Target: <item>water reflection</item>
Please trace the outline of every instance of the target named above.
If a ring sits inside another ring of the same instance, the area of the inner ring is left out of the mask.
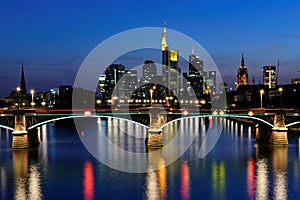
[[[270,198],[269,193],[273,192],[272,197],[274,199],[287,199],[287,191],[288,193],[287,184],[287,166],[288,146],[260,145],[257,145],[256,150],[256,168],[257,172],[256,177],[256,199],[266,199]],[[270,179],[273,174],[274,185],[272,185]],[[271,166],[272,164],[272,173],[271,170]],[[249,183],[249,178],[248,181]]]
[[[268,173],[267,160],[265,159],[259,159],[256,163],[257,170],[256,187],[256,198],[259,199],[268,199]]]
[[[84,200],[93,200],[94,198],[95,187],[94,189],[95,184],[94,171],[93,165],[90,161],[86,161],[84,165],[83,172],[83,194]]]
[[[212,169],[213,191],[214,196],[218,199],[225,199],[225,190],[226,176],[226,172],[225,165],[223,161],[219,162],[214,161],[212,165]]]
[[[33,164],[29,165],[30,161],[31,160],[32,160],[36,161],[40,159],[40,152],[39,148],[35,148],[37,149],[32,149],[16,150],[12,151],[13,164],[14,178],[14,198],[17,199],[42,199],[41,184],[40,166],[37,164]]]
[[[149,149],[148,151],[153,153],[148,154],[148,163],[149,163],[147,172],[146,183],[146,198],[150,200],[165,199],[167,195],[167,170],[165,167],[165,161],[162,155],[162,151],[160,150],[155,150]],[[159,169],[156,171],[152,170],[154,169]]]
[[[249,184],[247,184],[248,188],[247,186],[248,198],[250,199],[254,199],[255,195],[255,162],[253,158],[251,157],[248,162],[247,173],[247,179],[248,179],[247,183]]]
[[[190,198],[190,182],[189,167],[186,160],[182,163],[181,170],[181,196],[183,200],[191,199]]]
[[[4,199],[6,197],[7,183],[7,178],[6,171],[4,167],[1,167],[0,170],[0,177],[1,183],[0,181],[1,186],[0,184],[1,188],[0,186],[1,192],[1,196],[2,198],[0,199]]]
[[[142,196],[148,199],[210,199],[231,199],[235,198],[246,199],[285,199],[292,197],[291,193],[299,192],[299,151],[295,144],[300,143],[300,139],[295,139],[289,147],[255,145],[253,128],[238,125],[229,120],[216,122],[226,127],[216,147],[206,159],[198,159],[198,153],[202,143],[202,139],[208,134],[209,126],[213,129],[216,125],[214,117],[211,119],[195,119],[181,120],[164,128],[165,145],[174,138],[175,134],[179,128],[184,134],[177,139],[178,148],[174,149],[173,154],[180,152],[186,138],[196,136],[194,143],[186,153],[168,167],[164,167],[168,160],[167,156],[161,150],[144,156],[148,167],[147,172],[139,175],[120,172],[115,173],[114,169],[109,169],[101,164],[97,164],[97,169],[94,162],[89,161],[91,155],[80,154],[70,157],[70,150],[78,150],[77,144],[73,142],[74,138],[69,135],[66,129],[60,132],[51,125],[45,126],[40,129],[41,139],[40,154],[39,150],[14,151],[11,158],[4,159],[8,156],[2,151],[0,155],[4,155],[0,168],[0,199],[40,199],[57,196],[63,198],[70,198],[70,194],[65,191],[74,191],[71,198],[81,197],[87,200],[100,198],[109,199],[122,187],[122,194],[125,199],[135,199]],[[93,128],[88,127],[84,137],[99,135],[99,130],[103,130],[107,137],[117,146],[133,152],[146,152],[144,141],[141,136],[147,133],[145,129],[135,124],[122,122],[116,119],[112,120],[99,120]],[[131,163],[129,159],[120,155],[110,146],[102,142],[105,148],[104,155],[109,159],[123,160],[126,164]],[[197,124],[201,125],[199,131],[194,134],[191,129]],[[288,159],[290,163],[289,180],[287,179]],[[6,139],[5,133],[2,129],[2,144]],[[62,185],[66,188],[63,192],[56,189]],[[62,176],[59,183],[57,181],[57,174]],[[71,159],[66,162],[60,161],[66,158]],[[231,178],[232,173],[238,177]],[[56,134],[51,137],[51,131]],[[141,163],[134,163],[135,166]],[[296,197],[300,194],[296,193]]]

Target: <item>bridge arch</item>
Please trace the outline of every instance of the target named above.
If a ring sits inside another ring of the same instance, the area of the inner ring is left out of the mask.
[[[117,117],[111,116],[105,116],[93,115],[89,116],[81,115],[76,115],[74,116],[68,116],[56,118],[44,121],[36,124],[28,128],[28,130],[38,127],[42,125],[47,124],[52,122],[66,119],[79,118],[101,118],[114,119],[118,119],[134,123],[146,128],[150,128],[149,127],[145,125],[138,122],[136,122],[132,120],[124,118]]]
[[[182,117],[174,119],[166,123],[162,126],[160,127],[163,128],[168,125],[176,121],[178,121],[184,119],[200,118],[202,118],[214,116],[209,114],[207,115],[201,115],[187,116]]]
[[[293,122],[286,125],[287,128],[293,126],[297,124],[300,124],[300,121],[295,121],[297,122]]]
[[[241,115],[229,114],[217,115],[211,114],[208,114],[204,115],[200,115],[188,116],[182,117],[172,120],[168,122],[162,126],[160,127],[163,128],[168,125],[172,123],[173,122],[183,119],[196,118],[215,117],[227,117],[240,118],[251,119],[256,120],[262,122],[267,125],[271,127],[272,129],[274,126],[274,125],[260,118],[246,115]]]
[[[226,114],[222,116],[224,117],[228,117],[241,118],[248,119],[252,119],[262,122],[267,125],[271,127],[272,128],[274,128],[274,125],[269,122],[258,117],[251,116],[245,115],[240,115],[230,114]]]
[[[0,128],[4,128],[12,131],[15,130],[13,128],[3,125],[0,124]]]

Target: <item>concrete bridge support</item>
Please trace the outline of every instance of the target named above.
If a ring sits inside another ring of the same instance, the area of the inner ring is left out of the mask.
[[[37,134],[38,129],[32,129],[28,131],[26,125],[26,119],[24,113],[23,113],[20,111],[19,111],[15,113],[15,125],[14,130],[12,133],[12,149],[23,149],[31,147],[35,147],[39,145],[40,144],[40,140],[38,132]]]
[[[270,143],[276,145],[288,145],[288,141],[287,132],[288,130],[285,125],[284,119],[284,115],[280,114],[276,114],[274,118],[274,128],[272,128],[272,132],[270,137],[269,140]]]
[[[148,137],[146,141],[147,146],[150,148],[159,148],[163,146],[162,136],[161,133],[162,131],[161,126],[166,123],[166,119],[165,118],[162,114],[160,108],[156,108],[154,107],[150,109],[150,127],[148,131]]]
[[[19,112],[15,114],[15,125],[14,130],[12,133],[12,148],[15,149],[21,149],[28,148],[29,146],[28,137],[26,127],[26,122],[25,115]]]

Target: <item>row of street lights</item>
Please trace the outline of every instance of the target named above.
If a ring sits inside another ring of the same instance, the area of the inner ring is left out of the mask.
[[[17,107],[19,110],[20,106],[19,108],[20,102],[20,94],[21,88],[19,87],[16,88],[17,94]],[[32,89],[30,90],[31,98],[31,106],[33,107],[35,104],[34,99],[34,95],[35,91]]]

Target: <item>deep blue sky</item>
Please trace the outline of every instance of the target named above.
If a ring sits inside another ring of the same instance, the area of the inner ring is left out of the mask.
[[[234,83],[242,52],[245,56],[245,63],[248,67],[250,79],[254,76],[257,82],[262,79],[262,65],[275,65],[280,58],[280,66],[279,83],[290,83],[291,78],[300,77],[300,18],[300,1],[296,0],[285,1],[281,0],[225,0],[153,1],[104,1],[100,0],[94,1],[50,1],[12,0],[8,1],[0,0],[0,96],[6,96],[19,85],[20,78],[21,62],[24,62],[26,80],[28,89],[33,88],[40,91],[49,89],[62,84],[73,84],[76,73],[82,61],[92,49],[102,41],[115,34],[129,29],[141,27],[162,27],[165,20],[168,28],[184,33],[199,42],[213,58],[222,73],[223,79],[231,85]],[[151,58],[141,58],[142,61]]]

